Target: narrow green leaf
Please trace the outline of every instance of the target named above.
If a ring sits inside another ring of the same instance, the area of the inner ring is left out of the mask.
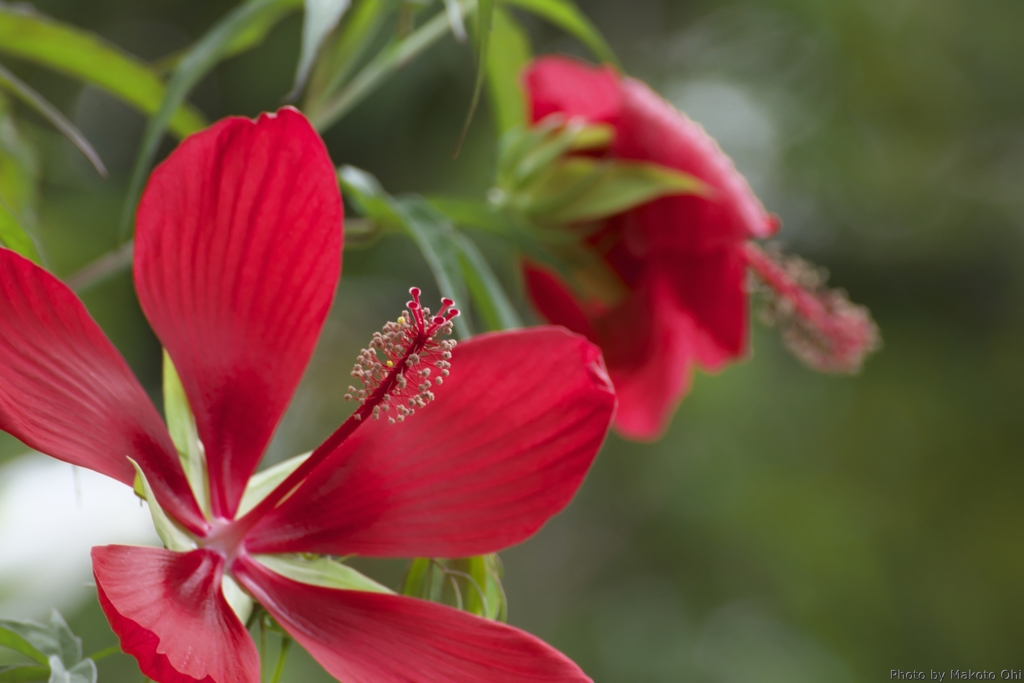
[[[203,37],[184,53],[168,84],[159,108],[149,121],[144,134],[129,187],[127,199],[121,220],[120,230],[122,239],[126,239],[131,232],[136,206],[149,169],[156,155],[163,135],[174,113],[185,101],[192,88],[218,63],[227,55],[234,41],[254,25],[264,26],[268,15],[280,18],[286,9],[296,9],[301,6],[302,0],[248,0],[235,8],[214,25]]]
[[[17,217],[7,206],[4,202],[0,201],[0,246],[6,247],[37,264],[40,264],[40,257],[30,236],[21,224]]]
[[[307,112],[310,119],[318,130],[326,130],[359,103],[393,73],[415,59],[449,33],[450,27],[446,12],[440,12],[410,34],[383,49],[339,92],[323,105]],[[472,0],[459,0],[464,17],[475,11],[476,3]]]
[[[528,36],[512,15],[500,7],[495,7],[493,11],[493,24],[490,53],[487,63],[488,87],[494,113],[495,125],[499,134],[519,126],[525,127],[528,123],[528,113],[520,76],[532,57],[532,51]]]
[[[17,651],[42,665],[49,667],[51,657],[56,657],[61,662],[70,667],[76,665],[81,659],[81,640],[72,633],[61,615],[55,609],[51,611],[49,623],[45,625],[30,621],[0,620],[0,646]]]
[[[477,0],[476,29],[477,74],[469,110],[455,150],[454,156],[458,156],[469,130],[481,97],[488,73],[487,66],[489,58],[494,17],[494,0]]]
[[[0,4],[0,51],[37,63],[97,86],[147,114],[153,114],[158,110],[165,93],[165,86],[155,72],[144,63],[88,32],[52,20],[23,5]],[[183,137],[205,126],[204,118],[194,109],[182,106],[175,109],[170,119],[170,128],[175,135]]]
[[[335,31],[337,38],[316,62],[311,74],[302,110],[313,119],[313,113],[337,92],[352,74],[384,26],[395,5],[394,0],[355,0],[355,5],[347,14],[341,28]]]
[[[144,497],[149,507],[156,531],[167,549],[177,552],[187,552],[198,548],[195,540],[179,525],[164,512],[159,504],[143,471],[133,459],[129,458],[136,470],[137,477],[136,482],[141,482],[144,493]]]
[[[90,162],[101,176],[107,176],[107,171],[98,154],[81,132],[58,110],[37,92],[0,64],[0,86],[6,89],[30,106],[59,130]]]
[[[411,196],[396,199],[387,194],[371,174],[351,166],[344,166],[339,171],[339,178],[345,195],[361,213],[385,225],[400,226],[414,240],[432,272],[442,295],[452,299],[458,305],[466,300],[466,288],[455,240],[457,234],[450,221],[421,197]],[[455,321],[455,327],[460,337],[467,338],[472,335],[468,315],[464,312]]]
[[[475,308],[480,314],[488,328],[493,331],[522,328],[523,324],[514,306],[487,261],[470,238],[460,233],[454,233],[465,280]]]
[[[387,194],[373,175],[367,172],[352,166],[341,166],[339,170],[339,180],[345,198],[350,201],[361,214],[381,224],[391,227],[402,227],[403,220],[395,211],[393,205],[393,199]]]
[[[299,583],[337,589],[363,591],[390,594],[395,594],[393,591],[337,560],[326,556],[315,556],[311,557],[295,554],[280,554],[278,555],[254,555],[252,558],[274,572]]]
[[[468,37],[466,31],[461,7],[458,0],[443,0],[447,14],[452,33],[455,39],[461,43],[466,41]]]
[[[251,477],[245,489],[235,518],[241,518],[251,510],[300,466],[312,454],[310,452],[296,456],[265,470],[259,472]]]
[[[455,301],[457,305],[461,302],[466,302],[466,288],[455,240],[456,232],[450,221],[434,209],[423,199],[417,196],[408,196],[397,200],[394,209],[401,218],[404,226],[419,248],[431,270],[442,295]],[[471,326],[464,309],[463,314],[453,320],[459,337],[465,339],[472,336]]]
[[[211,517],[210,493],[206,461],[202,445],[200,441],[194,416],[179,376],[168,353],[163,350],[163,385],[164,411],[169,431],[177,451],[188,481],[201,510],[207,518]]]
[[[302,34],[302,41],[293,89],[285,99],[292,100],[298,97],[304,87],[315,60],[325,39],[338,24],[350,5],[350,0],[305,0],[305,16]]]
[[[34,624],[0,620],[0,646],[20,653],[42,664],[48,665],[48,656],[41,651],[47,646],[40,639],[49,636],[42,628]],[[56,649],[56,642],[53,640],[53,646],[50,650]],[[36,629],[40,629],[40,633],[36,633]]]
[[[575,37],[590,49],[593,54],[603,62],[621,68],[618,58],[598,30],[571,0],[502,0],[508,4],[514,5],[542,17]]]
[[[524,209],[538,220],[548,223],[562,224],[594,220],[614,215],[661,197],[688,194],[704,194],[709,191],[704,183],[692,176],[656,164],[621,161],[610,162],[581,157],[575,157],[564,160],[539,179],[534,190],[527,198]]]
[[[0,667],[0,683],[25,683],[46,682],[50,680],[51,670],[49,665],[44,666],[36,665],[16,665],[18,666]]]

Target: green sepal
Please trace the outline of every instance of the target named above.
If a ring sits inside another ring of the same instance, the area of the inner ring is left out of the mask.
[[[327,556],[309,556],[297,554],[252,555],[251,558],[270,570],[284,577],[300,583],[328,588],[394,594],[392,590],[380,584],[338,560]]]
[[[178,552],[188,552],[198,547],[195,539],[165,513],[156,498],[144,473],[140,467],[132,458],[128,459],[136,469],[137,479],[141,481],[144,492],[144,498],[148,504],[156,531],[167,549]]]
[[[530,190],[518,199],[519,207],[535,220],[550,224],[565,224],[596,220],[615,215],[662,197],[677,195],[711,195],[710,189],[699,179],[663,166],[646,162],[599,160],[586,157],[573,157],[564,159],[553,166],[531,186]]]
[[[418,558],[412,561],[403,583],[402,594],[448,605],[489,619],[503,621],[507,620],[507,602],[501,582],[502,570],[500,559],[495,553],[467,558],[450,559]]]
[[[251,510],[300,466],[311,454],[311,452],[296,456],[274,466],[259,472],[252,476],[246,486],[235,517],[240,518]]]
[[[163,350],[163,385],[164,411],[169,431],[191,489],[202,512],[209,520],[211,516],[211,508],[208,472],[203,449],[198,433],[194,416],[179,376],[168,353]]]
[[[253,599],[237,582],[233,577],[226,573],[222,576],[222,593],[230,606],[242,624],[246,624],[249,620],[254,608],[255,603]]]

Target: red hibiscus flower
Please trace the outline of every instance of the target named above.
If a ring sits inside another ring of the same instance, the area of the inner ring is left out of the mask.
[[[181,553],[166,549],[110,546],[93,549],[98,598],[125,651],[137,659],[144,674],[163,683],[259,683],[259,661],[255,645],[225,596],[226,586],[240,585],[332,674],[347,683],[462,681],[588,681],[575,663],[527,633],[447,607],[386,592],[343,590],[299,582],[272,570],[275,554],[459,557],[493,552],[527,538],[574,496],[604,437],[616,403],[597,349],[584,339],[554,328],[481,336],[457,347],[441,338],[451,327],[451,301],[434,317],[414,299],[405,315],[387,326],[360,358],[355,372],[364,382],[355,414],[261,501],[243,505],[243,493],[312,353],[338,284],[342,246],[342,207],[333,166],[321,141],[300,113],[287,108],[275,115],[228,119],[188,139],[153,174],[138,211],[134,274],[142,308],[172,358],[191,405],[208,468],[209,515],[202,513],[166,427],[129,368],[72,292],[54,277],[6,249],[0,252],[0,427],[39,451],[132,484],[137,462],[154,499],[195,548]]]
[[[524,264],[528,294],[543,316],[587,337],[601,347],[620,402],[615,427],[628,439],[655,439],[665,428],[678,401],[687,393],[693,365],[713,372],[746,354],[748,339],[747,268],[751,269],[792,305],[778,307],[797,314],[791,337],[806,361],[823,369],[843,371],[856,367],[874,339],[874,328],[865,312],[826,292],[808,292],[748,241],[769,237],[777,230],[778,221],[768,214],[728,157],[702,129],[638,80],[620,77],[612,68],[593,68],[570,59],[549,56],[535,61],[524,76],[534,123],[554,114],[613,127],[615,136],[608,153],[613,158],[650,162],[689,174],[703,181],[708,191],[701,195],[672,196],[652,201],[603,222],[598,231],[585,239],[620,281],[621,298],[611,301],[575,292],[551,272],[530,264]]]

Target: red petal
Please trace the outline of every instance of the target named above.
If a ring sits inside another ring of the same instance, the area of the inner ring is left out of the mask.
[[[194,411],[209,465],[213,513],[232,518],[248,478],[253,472],[307,364],[332,301],[340,271],[342,240],[342,211],[336,175],[323,143],[302,114],[285,108],[275,115],[261,115],[259,119],[229,118],[186,140],[153,174],[138,209],[134,272],[142,307],[177,368]]]
[[[767,214],[745,179],[713,139],[696,123],[677,110],[643,83],[627,78],[622,85],[624,96],[622,113],[614,146],[614,154],[620,158],[648,161],[691,174],[711,186],[716,193],[708,199],[695,196],[665,198],[639,208],[638,222],[644,225],[649,250],[656,251],[663,249],[709,250],[751,238],[763,238],[774,234],[778,221]]]
[[[259,683],[260,673],[259,657],[252,639],[224,598],[221,589],[224,561],[220,555],[208,550],[177,553],[162,549],[121,546],[94,547],[92,555],[99,600],[111,626],[120,639],[122,650],[136,658],[143,673],[151,679],[166,683]]]
[[[526,288],[529,297],[543,317],[553,324],[560,325],[597,343],[597,338],[587,314],[568,288],[562,284],[556,276],[545,270],[524,262],[523,269]]]
[[[400,425],[375,420],[363,425],[312,473],[295,494],[260,522],[250,534],[247,546],[253,552],[309,552],[342,555],[352,553],[380,557],[460,557],[492,552],[524,540],[572,499],[604,439],[616,402],[597,347],[559,328],[537,328],[523,331],[485,335],[458,345],[453,353],[451,377],[434,390],[438,398]]]
[[[231,568],[239,580],[270,613],[331,675],[346,683],[508,683],[536,682],[585,683],[591,681],[571,660],[533,636],[523,631],[430,602],[386,594],[328,589],[292,582],[249,560],[239,560]]]
[[[748,337],[748,324],[746,280],[746,263],[740,250],[729,249],[706,255],[679,255],[658,259],[653,267],[662,269],[674,295],[674,301],[665,301],[664,306],[679,306],[692,319],[696,333],[694,350],[701,365],[709,371],[719,370],[727,363],[741,357],[746,353]]]
[[[619,77],[611,67],[594,68],[575,60],[556,56],[536,59],[522,77],[531,103],[532,120],[536,122],[553,113],[562,113],[569,117],[582,117],[590,123],[616,123],[622,104],[622,91]]]
[[[0,428],[35,449],[69,463],[89,468],[130,485],[136,473],[127,456],[134,458],[146,473],[161,503],[169,513],[196,532],[205,527],[164,424],[130,369],[73,292],[54,276],[11,251],[0,248]]]

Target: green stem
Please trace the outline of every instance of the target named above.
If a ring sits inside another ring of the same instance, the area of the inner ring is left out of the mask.
[[[122,652],[120,646],[112,646],[87,657],[95,662],[113,654]]]
[[[316,129],[322,131],[329,128],[374,90],[393,73],[416,58],[450,32],[451,25],[446,12],[441,11],[406,37],[383,49],[367,66],[362,69],[338,95],[317,111],[307,112]],[[476,11],[476,0],[464,0],[461,4],[463,15],[467,17]]]
[[[283,672],[285,660],[288,652],[293,641],[290,637],[284,636],[282,640],[277,663],[271,683],[279,683]]]
[[[130,268],[132,260],[134,240],[130,240],[115,250],[105,254],[67,278],[66,283],[70,288],[80,294],[118,274]]]

